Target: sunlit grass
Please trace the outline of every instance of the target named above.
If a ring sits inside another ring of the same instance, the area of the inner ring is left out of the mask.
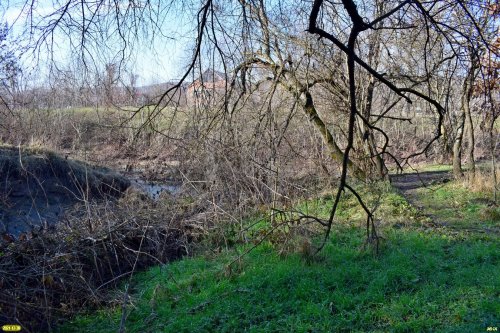
[[[414,169],[410,168],[405,171],[409,173],[418,171],[419,172],[426,172],[447,171],[452,171],[452,165],[450,164],[426,164],[424,165],[415,167]]]
[[[229,268],[228,264],[251,245],[236,246],[216,255],[202,255],[137,274],[133,281],[131,302],[127,308],[126,332],[394,332],[482,332],[489,326],[500,326],[500,304],[498,300],[500,287],[500,253],[498,249],[498,239],[495,235],[437,232],[422,227],[418,221],[421,217],[403,198],[389,189],[387,184],[377,184],[377,190],[371,192],[365,187],[359,187],[369,205],[381,201],[378,216],[386,222],[381,225],[384,237],[380,254],[376,257],[369,251],[361,250],[365,239],[362,227],[363,215],[353,195],[346,195],[342,202],[334,231],[324,251],[314,260],[306,260],[298,252],[280,256],[271,242],[265,242]],[[80,316],[60,327],[60,332],[117,332],[122,314],[120,306],[84,316]],[[470,214],[480,214],[475,207],[467,204],[469,197],[451,184],[435,190],[431,200],[447,203],[457,199],[462,210],[470,209]],[[296,209],[324,218],[328,216],[332,198],[329,192],[318,198],[297,204]],[[262,220],[254,225],[254,231],[269,228],[269,221]],[[472,215],[466,221],[472,224]]]
[[[500,258],[496,242],[489,240],[478,241],[458,239],[410,231],[392,231],[387,234],[386,246],[379,257],[358,250],[364,239],[358,227],[336,230],[318,262],[308,263],[295,254],[280,258],[270,246],[263,246],[252,252],[244,259],[242,265],[231,272],[225,266],[241,249],[234,249],[215,258],[198,257],[151,269],[135,277],[133,298],[126,324],[127,332],[307,332],[372,331],[419,332],[428,331],[453,332],[461,331],[465,332],[484,331],[487,326],[498,326],[500,279],[497,274]],[[62,327],[62,332],[116,332],[121,318],[121,308],[117,307],[89,317],[80,317]]]
[[[471,191],[462,184],[454,182],[449,183],[429,186],[428,188],[422,188],[418,190],[420,201],[422,206],[426,207],[427,213],[431,215],[437,222],[448,228],[477,231],[483,231],[488,232],[488,228],[500,228],[500,213],[499,208],[494,206],[491,201],[492,197],[491,194]]]

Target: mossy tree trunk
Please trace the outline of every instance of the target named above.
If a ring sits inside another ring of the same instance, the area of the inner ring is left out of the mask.
[[[344,153],[337,144],[332,134],[322,119],[319,115],[317,111],[311,94],[307,91],[303,93],[302,99],[304,111],[307,115],[317,130],[321,133],[323,140],[328,148],[329,149],[331,158],[337,163],[342,164],[344,157]],[[348,169],[354,177],[361,178],[361,179],[366,178],[365,172],[349,159],[347,163]]]

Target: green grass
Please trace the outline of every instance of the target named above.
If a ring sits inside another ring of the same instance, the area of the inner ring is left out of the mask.
[[[272,242],[266,242],[229,268],[226,266],[251,245],[239,245],[215,255],[201,255],[136,274],[131,285],[131,300],[127,308],[126,332],[484,332],[488,326],[500,326],[500,256],[498,239],[495,235],[436,232],[419,224],[420,215],[402,198],[381,184],[376,191],[361,189],[370,205],[381,199],[381,203],[378,213],[384,238],[380,255],[374,256],[370,251],[362,250],[365,237],[361,227],[363,217],[353,195],[347,195],[342,202],[339,218],[327,245],[317,258],[309,260],[292,251],[280,256]],[[117,306],[77,317],[60,327],[60,332],[117,332],[122,314],[121,307]],[[297,208],[327,217],[332,194],[326,194],[319,198],[297,204]],[[256,228],[269,228],[268,224],[261,222]]]
[[[448,164],[425,164],[425,165],[417,167],[416,169],[420,172],[427,172],[446,171],[452,171],[452,165]],[[412,172],[414,171],[413,169],[409,169],[408,172]]]
[[[364,238],[357,228],[337,231],[322,255],[323,260],[308,264],[297,255],[290,255],[284,258],[278,257],[271,247],[261,247],[246,257],[240,270],[227,277],[225,265],[235,254],[226,253],[214,259],[202,257],[180,261],[162,268],[157,267],[136,276],[132,303],[126,326],[128,332],[270,332],[312,332],[369,331],[420,332],[432,330],[446,332],[481,332],[488,326],[498,326],[500,309],[499,297],[500,281],[498,273],[500,257],[496,243],[492,241],[466,241],[409,231],[390,232],[383,253],[377,258],[358,250]],[[80,317],[62,327],[61,332],[117,332],[122,311],[117,307],[89,317]]]
[[[492,196],[486,193],[479,193],[471,191],[461,185],[454,182],[444,184],[434,185],[427,188],[422,188],[418,190],[420,204],[426,208],[426,212],[432,216],[435,221],[448,228],[460,230],[465,230],[489,232],[489,230],[494,229],[498,230],[500,226],[500,208],[491,206]]]

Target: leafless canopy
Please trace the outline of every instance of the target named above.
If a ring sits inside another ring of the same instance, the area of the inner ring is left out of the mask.
[[[18,20],[23,20],[27,41],[37,55],[43,48],[55,55],[61,37],[67,38],[67,44],[85,66],[100,63],[100,55],[109,55],[118,60],[118,72],[133,50],[147,40],[153,44],[159,39],[176,38],[174,17],[191,21],[192,54],[179,81],[164,92],[155,102],[155,107],[148,120],[154,119],[166,105],[173,105],[175,94],[192,75],[208,67],[222,71],[227,78],[222,96],[213,117],[230,124],[233,115],[257,95],[262,103],[258,112],[273,111],[274,95],[285,93],[292,100],[290,116],[300,108],[320,135],[331,157],[341,168],[336,196],[326,228],[325,241],[330,232],[341,195],[347,189],[356,196],[367,215],[368,240],[377,240],[372,208],[367,207],[350,182],[348,176],[365,179],[374,174],[379,178],[387,177],[387,163],[393,163],[399,168],[413,158],[427,153],[443,134],[444,123],[451,106],[448,94],[458,79],[466,77],[471,67],[476,78],[482,70],[483,78],[487,76],[478,59],[489,59],[498,51],[492,38],[496,33],[495,4],[490,1],[437,0],[431,1],[409,0],[323,1],[273,1],[255,0],[221,1],[214,0],[194,1],[65,0],[53,2],[50,8],[41,9],[42,2],[26,1]],[[394,143],[383,121],[411,123],[412,119],[398,111],[407,109],[432,110],[434,133],[410,152],[403,155],[391,148]],[[333,130],[331,123],[340,117],[346,122],[337,126],[341,136]],[[282,142],[286,125],[275,136],[278,147]],[[365,160],[376,172],[370,172],[360,162]],[[206,127],[212,129],[214,121]]]

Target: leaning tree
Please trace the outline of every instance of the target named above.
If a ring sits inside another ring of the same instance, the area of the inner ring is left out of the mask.
[[[288,95],[289,107],[293,110],[299,108],[307,117],[328,150],[333,162],[340,166],[335,197],[328,221],[317,220],[325,229],[325,241],[330,233],[341,196],[347,190],[357,197],[367,216],[366,227],[368,241],[378,244],[373,208],[368,207],[356,190],[351,178],[385,178],[388,173],[388,163],[399,168],[413,158],[430,152],[433,146],[446,132],[445,120],[450,112],[449,91],[461,91],[462,105],[455,140],[459,157],[465,120],[471,117],[467,109],[474,83],[478,76],[478,62],[482,54],[495,52],[488,39],[487,29],[492,23],[480,16],[491,7],[490,1],[473,2],[445,0],[422,1],[418,0],[310,1],[291,0],[287,1],[244,0],[234,1],[206,0],[187,0],[183,1],[61,0],[42,10],[43,2],[27,0],[18,18],[23,19],[26,43],[37,56],[44,50],[53,55],[63,37],[67,50],[89,68],[93,66],[99,71],[111,57],[118,73],[136,48],[179,37],[180,32],[192,43],[192,51],[180,81],[169,88],[156,100],[147,122],[159,115],[164,107],[174,105],[183,86],[193,73],[201,73],[205,67],[221,70],[227,78],[219,103],[196,110],[195,119],[208,119],[204,130],[222,129],[213,124],[226,124],[228,137],[234,139],[231,118],[244,104],[253,101],[249,96],[259,94],[262,103],[258,110],[267,120],[268,132],[279,138],[287,126],[278,129],[273,117],[274,95]],[[432,130],[419,140],[412,151],[405,152],[395,148],[400,144],[389,129],[391,125],[411,122],[405,111],[429,110]],[[266,168],[275,171],[276,149],[282,140],[272,140]],[[463,89],[450,88],[458,82],[465,83]],[[190,23],[180,30],[177,20]]]

